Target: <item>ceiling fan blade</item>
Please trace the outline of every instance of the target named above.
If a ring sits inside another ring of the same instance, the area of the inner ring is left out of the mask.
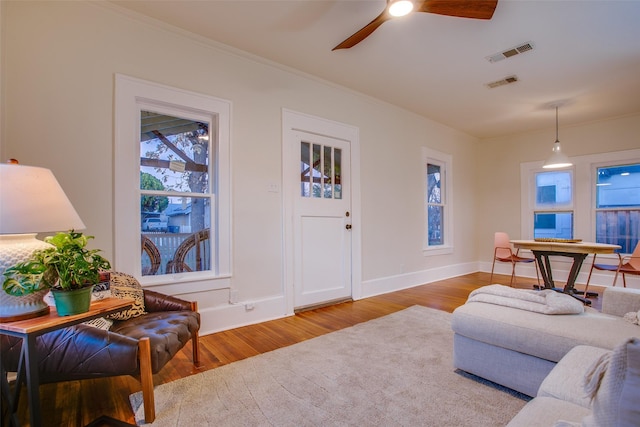
[[[388,20],[392,18],[388,13],[386,7],[385,10],[367,25],[348,38],[332,49],[332,51],[339,49],[345,49],[350,48],[354,46],[359,43],[371,34],[381,25]]]
[[[416,4],[416,11],[458,17],[478,19],[491,19],[495,10],[498,0],[425,0],[420,4]]]

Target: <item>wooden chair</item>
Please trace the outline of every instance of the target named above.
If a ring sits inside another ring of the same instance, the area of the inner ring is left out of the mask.
[[[161,255],[158,249],[152,241],[147,237],[141,234],[141,255],[146,253],[150,261],[151,265],[150,267],[144,267],[142,270],[142,274],[143,276],[156,274],[161,264]]]
[[[202,271],[208,268],[209,264],[210,254],[209,239],[210,233],[209,229],[203,229],[191,235],[184,240],[177,249],[172,260],[167,263],[166,274],[188,271]],[[193,270],[185,260],[188,254],[191,250],[195,251],[195,265]]]
[[[640,240],[630,256],[622,257],[618,252],[618,264],[602,264],[596,263],[597,254],[594,254],[593,260],[585,288],[585,296],[589,285],[593,270],[597,270],[615,272],[614,278],[612,287],[616,285],[617,279],[619,274],[622,274],[623,282],[623,286],[626,287],[626,274],[636,275],[640,275]]]
[[[509,286],[513,286],[515,275],[515,267],[517,263],[529,263],[533,262],[536,269],[536,274],[538,283],[538,287],[540,285],[538,267],[535,258],[519,257],[519,248],[514,255],[511,245],[509,235],[504,232],[496,232],[494,235],[494,254],[491,275],[489,283],[492,283],[492,280],[496,261],[512,263],[512,272]]]

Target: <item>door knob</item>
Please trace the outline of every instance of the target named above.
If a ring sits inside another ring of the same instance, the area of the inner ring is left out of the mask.
[[[346,224],[346,228],[347,230],[351,230],[352,229],[352,225],[350,224]]]

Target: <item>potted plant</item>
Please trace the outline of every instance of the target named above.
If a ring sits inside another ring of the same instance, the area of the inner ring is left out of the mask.
[[[6,293],[13,296],[24,296],[47,288],[51,289],[59,315],[67,315],[76,314],[88,311],[91,299],[91,293],[93,286],[100,281],[100,271],[110,269],[110,262],[98,254],[100,249],[86,249],[87,241],[94,238],[72,230],[65,233],[61,233],[44,238],[45,242],[51,244],[52,247],[35,251],[28,260],[7,268],[4,273],[5,279],[2,286]],[[74,306],[76,300],[80,301],[78,307]]]

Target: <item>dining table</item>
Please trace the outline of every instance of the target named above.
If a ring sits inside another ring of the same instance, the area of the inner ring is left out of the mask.
[[[545,289],[552,289],[569,295],[580,300],[586,305],[590,305],[591,301],[587,299],[587,294],[583,297],[579,295],[580,292],[575,289],[575,283],[584,260],[590,254],[612,254],[621,249],[621,246],[612,244],[585,242],[579,239],[561,239],[546,238],[542,239],[522,240],[512,240],[510,241],[516,249],[521,249],[530,250],[534,255],[543,280]],[[572,258],[573,262],[564,288],[557,288],[554,283],[549,256],[559,256]],[[598,293],[594,293],[596,297]]]

